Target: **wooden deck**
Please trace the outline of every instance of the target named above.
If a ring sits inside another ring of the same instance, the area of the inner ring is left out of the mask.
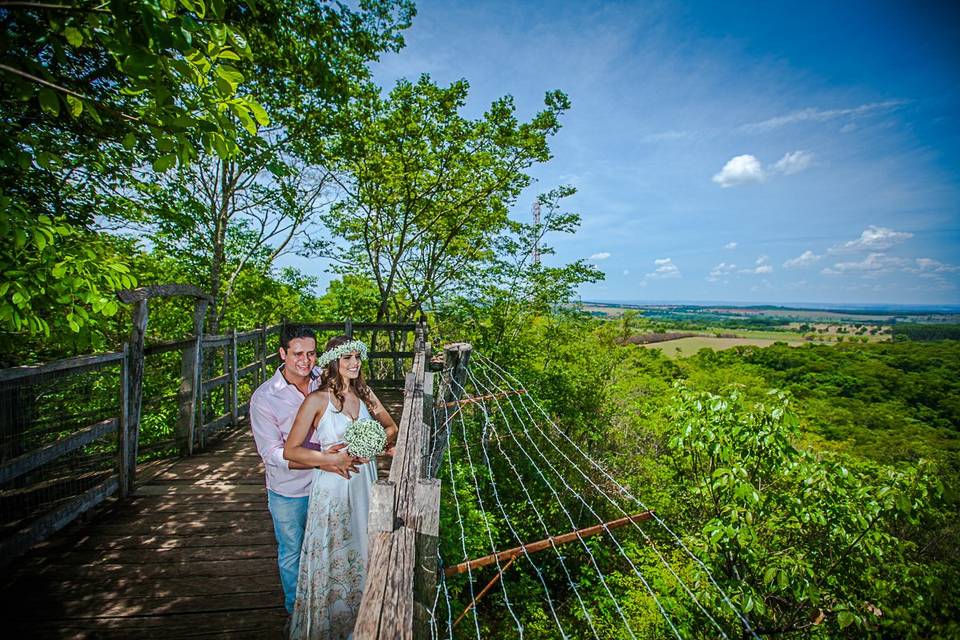
[[[248,428],[239,428],[203,453],[189,458],[164,461],[143,468],[133,497],[104,507],[81,522],[74,523],[9,566],[0,584],[0,596],[4,600],[6,638],[71,638],[281,638],[285,617],[276,559],[276,543],[266,501],[262,466]],[[378,394],[399,422],[402,393],[383,391]]]

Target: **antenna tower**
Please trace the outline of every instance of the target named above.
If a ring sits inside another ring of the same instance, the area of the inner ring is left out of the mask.
[[[532,210],[533,211],[534,231],[534,243],[532,255],[533,263],[535,265],[539,265],[540,263],[539,236],[540,216],[540,202],[538,200],[534,202]]]

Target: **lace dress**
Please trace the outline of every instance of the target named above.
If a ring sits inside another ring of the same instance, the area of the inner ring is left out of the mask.
[[[296,601],[291,621],[291,640],[348,638],[352,632],[360,605],[366,570],[368,545],[367,528],[370,491],[376,480],[376,464],[372,461],[359,467],[359,471],[348,480],[334,473],[315,469],[313,477],[297,587]],[[344,433],[352,420],[346,413],[337,413],[332,403],[328,403],[313,440],[323,443],[325,447],[342,441]],[[366,406],[360,402],[359,418],[371,418]]]

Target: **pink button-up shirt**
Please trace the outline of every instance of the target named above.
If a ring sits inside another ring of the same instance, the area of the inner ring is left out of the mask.
[[[296,385],[288,383],[279,368],[275,374],[255,391],[250,400],[250,422],[258,451],[264,463],[267,489],[286,497],[300,497],[309,495],[313,469],[291,469],[283,456],[283,447],[299,409],[305,398]],[[314,391],[319,385],[319,378],[310,380],[309,390]]]

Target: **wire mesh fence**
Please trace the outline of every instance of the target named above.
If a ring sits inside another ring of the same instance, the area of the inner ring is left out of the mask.
[[[124,354],[120,352],[72,360],[53,366],[4,370],[0,383],[0,539],[6,556],[23,548],[72,514],[81,512],[116,490],[119,471],[118,440],[125,396],[122,388]]]

